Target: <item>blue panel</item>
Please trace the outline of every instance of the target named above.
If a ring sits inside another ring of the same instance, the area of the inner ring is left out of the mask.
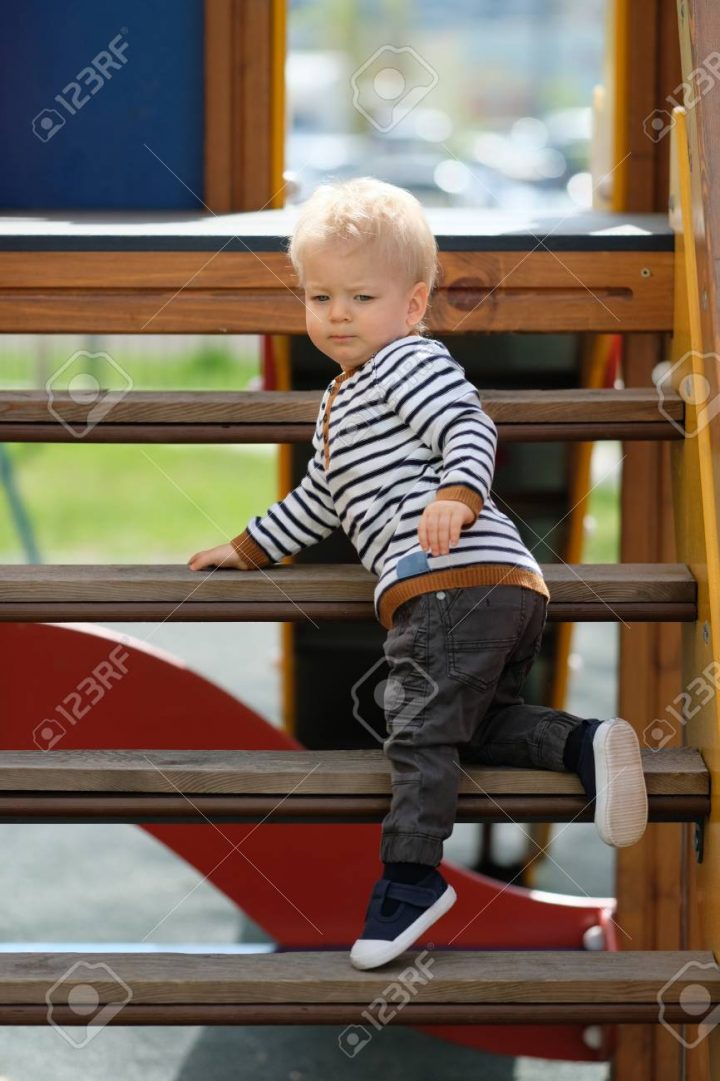
[[[0,171],[0,209],[160,209],[177,210],[202,208],[203,189],[204,87],[203,28],[203,0],[39,0],[25,0],[0,7],[0,139],[3,167]]]

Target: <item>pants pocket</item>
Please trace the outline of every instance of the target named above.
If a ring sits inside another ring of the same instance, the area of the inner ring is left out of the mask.
[[[522,629],[523,607],[522,591],[515,587],[489,587],[462,588],[455,591],[442,617],[445,630],[448,674],[460,682],[479,691],[486,691],[497,683],[503,672],[508,658],[516,647]]]
[[[486,691],[499,681],[505,668],[507,658],[513,647],[513,642],[506,644],[491,642],[474,642],[450,647],[447,654],[449,675],[460,682],[479,691]]]

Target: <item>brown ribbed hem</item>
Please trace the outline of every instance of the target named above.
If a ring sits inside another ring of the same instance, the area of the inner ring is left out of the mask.
[[[230,543],[240,557],[249,564],[251,569],[270,565],[272,561],[252,537],[246,528],[242,533],[231,540]]]
[[[436,490],[435,499],[441,499],[454,500],[462,502],[471,509],[474,514],[473,521],[465,523],[463,529],[473,525],[483,506],[484,502],[482,498],[472,489],[464,485],[447,485]]]
[[[482,585],[511,585],[525,587],[540,593],[550,600],[550,594],[543,577],[526,568],[504,564],[486,564],[478,563],[468,567],[432,571],[413,578],[400,580],[388,588],[381,598],[379,609],[379,621],[386,630],[392,629],[394,613],[398,606],[411,598],[423,593],[445,588],[449,589]]]

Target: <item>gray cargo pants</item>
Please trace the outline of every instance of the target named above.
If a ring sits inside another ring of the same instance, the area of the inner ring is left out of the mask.
[[[562,711],[525,703],[519,692],[540,649],[548,605],[544,595],[520,586],[495,585],[457,588],[421,594],[398,606],[384,645],[389,670],[383,697],[387,736],[382,747],[391,764],[392,803],[383,823],[380,858],[384,862],[417,862],[436,866],[442,858],[443,841],[453,832],[462,762],[564,771],[563,752],[568,735],[584,719]]]

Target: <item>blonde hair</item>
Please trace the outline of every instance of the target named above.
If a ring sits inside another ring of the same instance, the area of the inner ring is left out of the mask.
[[[288,254],[299,281],[303,283],[303,268],[305,256],[308,251],[330,241],[376,244],[379,256],[386,265],[406,276],[409,286],[421,280],[428,286],[428,297],[432,294],[439,272],[436,240],[425,218],[420,202],[408,190],[368,176],[342,181],[334,181],[320,185],[302,205],[288,248]],[[424,320],[416,323],[415,330],[422,334],[428,329]]]

